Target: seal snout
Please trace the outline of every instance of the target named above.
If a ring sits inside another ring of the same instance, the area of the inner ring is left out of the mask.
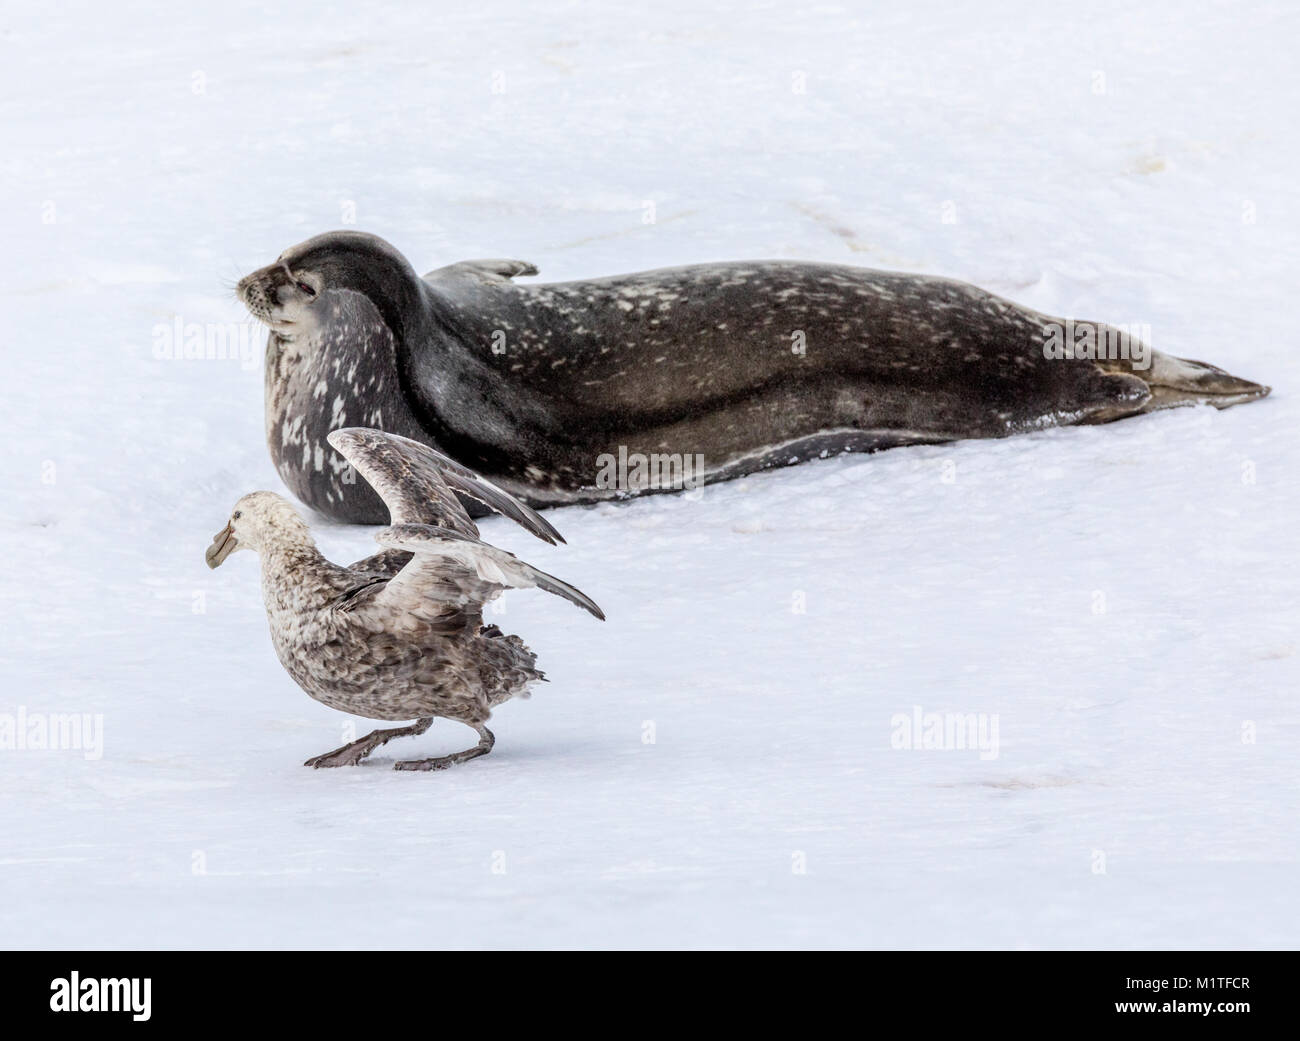
[[[307,273],[296,276],[281,262],[243,276],[236,285],[236,295],[254,319],[283,335],[294,333],[310,317],[308,309],[320,292],[315,276]]]
[[[253,317],[269,325],[273,320],[272,313],[273,297],[261,272],[256,272],[241,279],[236,288],[237,296]]]
[[[286,313],[286,309],[281,301],[278,287],[269,284],[267,279],[254,274],[246,277],[237,288],[239,298],[253,318],[278,333],[286,334],[298,323]]]

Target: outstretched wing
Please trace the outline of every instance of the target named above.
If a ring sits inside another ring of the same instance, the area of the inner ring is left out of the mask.
[[[567,582],[539,570],[508,552],[456,531],[424,524],[396,524],[378,532],[375,539],[384,548],[413,554],[410,561],[373,599],[376,607],[424,615],[432,603],[481,606],[508,588],[539,588],[565,598],[604,621],[605,615],[593,600]]]
[[[438,458],[432,450],[410,439],[367,428],[345,428],[328,433],[327,439],[378,494],[389,511],[391,523],[423,523],[446,528],[477,538],[478,529],[442,476]]]
[[[457,497],[458,491],[513,519],[542,540],[552,544],[563,539],[546,519],[470,470],[420,442],[368,428],[346,428],[329,433],[328,440],[378,493],[390,512],[392,525],[375,536],[385,551],[352,566],[356,569],[392,576],[387,583],[350,609],[410,614],[427,620],[442,619],[450,612],[470,618],[477,617],[482,606],[508,588],[541,588],[566,598],[603,620],[604,614],[591,599],[572,586],[479,539],[478,530]]]
[[[346,428],[330,432],[328,440],[377,492],[388,508],[392,524],[429,524],[477,539],[478,529],[453,492],[459,492],[516,521],[534,535],[551,544],[564,541],[554,527],[531,508],[461,464],[417,441],[369,428]]]

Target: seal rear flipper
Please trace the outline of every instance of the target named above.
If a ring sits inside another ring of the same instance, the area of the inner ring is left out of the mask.
[[[1106,372],[1130,374],[1142,380],[1149,387],[1150,399],[1134,414],[1194,404],[1209,404],[1221,409],[1265,397],[1272,391],[1270,387],[1236,377],[1221,369],[1203,362],[1179,358],[1151,350],[1149,368],[1138,370],[1130,360],[1099,360],[1095,363]]]

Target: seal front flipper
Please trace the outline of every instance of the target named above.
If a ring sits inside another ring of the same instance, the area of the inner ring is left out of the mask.
[[[428,281],[461,274],[475,276],[488,281],[507,281],[513,277],[526,276],[534,276],[539,273],[537,267],[531,263],[519,260],[499,259],[482,259],[458,262],[430,272],[423,277]]]
[[[1139,414],[1148,410],[1152,396],[1150,387],[1140,378],[1132,374],[1116,372],[1108,372],[1099,369],[1090,379],[1078,383],[1073,390],[1074,395],[1083,407],[1082,413],[1076,422],[1085,425],[1100,424]]]

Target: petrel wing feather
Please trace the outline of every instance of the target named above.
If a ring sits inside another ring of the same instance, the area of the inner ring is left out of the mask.
[[[604,621],[605,616],[597,604],[574,586],[527,563],[509,552],[457,531],[423,524],[395,524],[376,533],[376,540],[383,548],[412,554],[411,559],[375,598],[376,605],[420,612],[421,605],[431,600],[445,601],[456,596],[481,604],[493,599],[507,588],[539,588],[565,598]]]
[[[439,460],[424,446],[414,441],[368,428],[347,428],[328,433],[327,440],[375,490],[389,510],[392,523],[414,523],[429,524],[477,537],[477,528],[443,477]]]
[[[515,521],[537,537],[551,544],[564,541],[556,529],[535,511],[478,474],[428,446],[407,438],[367,428],[347,428],[330,432],[328,440],[370,484],[388,506],[393,524],[429,524],[477,537],[479,531],[452,490],[462,493]]]

